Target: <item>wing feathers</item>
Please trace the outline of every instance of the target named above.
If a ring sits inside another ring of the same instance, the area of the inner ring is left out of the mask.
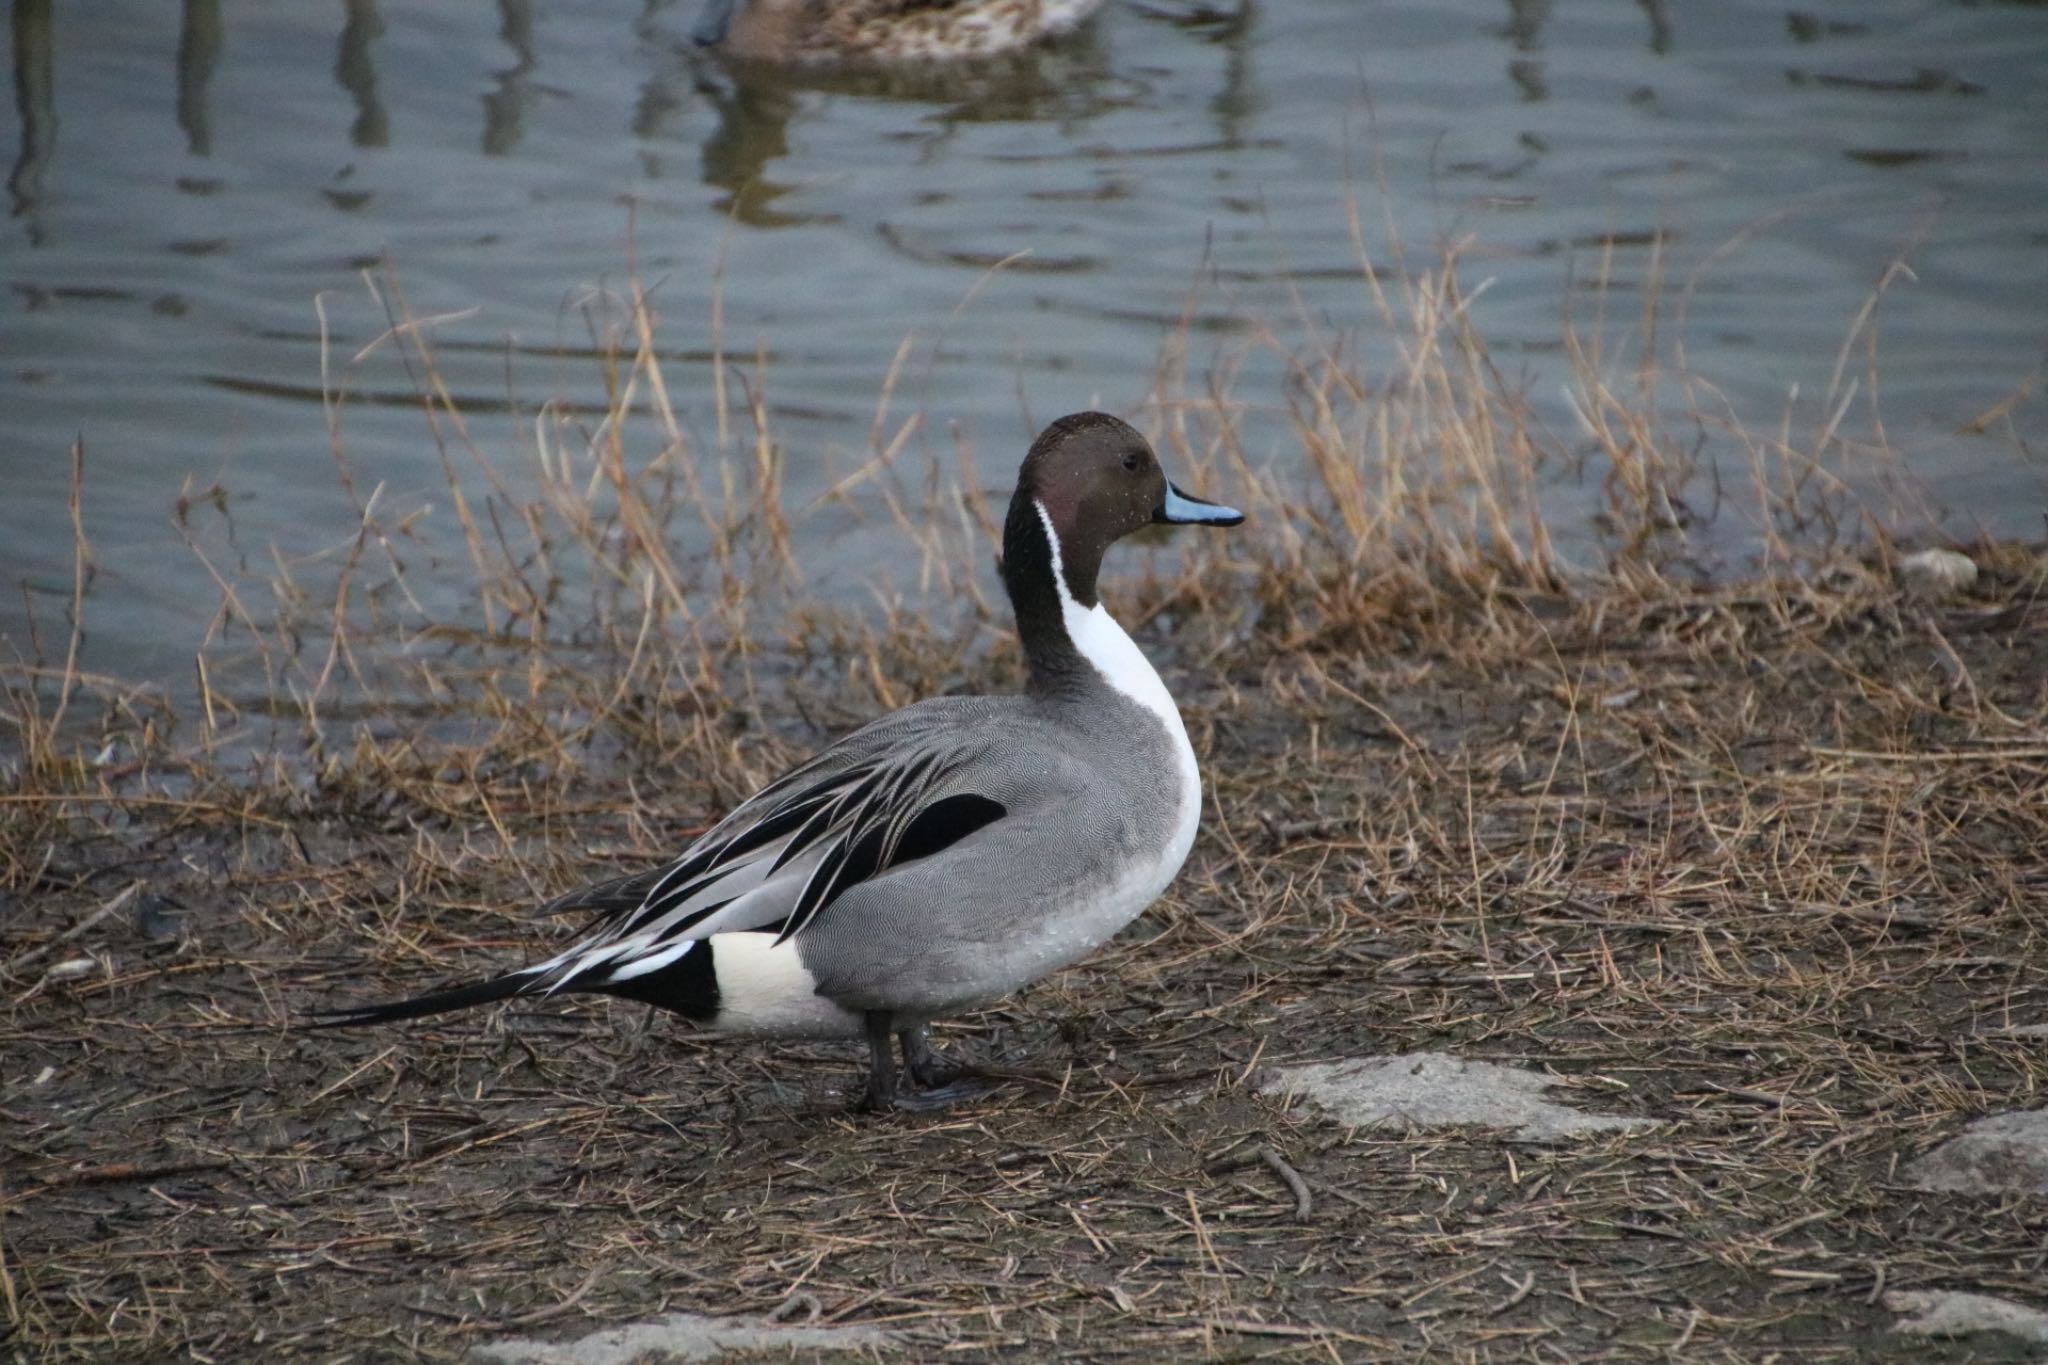
[[[773,930],[778,944],[799,933],[851,889],[899,865],[944,851],[1007,814],[1005,804],[985,794],[954,788],[955,779],[984,751],[979,741],[888,752],[885,744],[848,762],[827,763],[831,750],[788,774],[733,811],[680,858],[664,868],[602,884],[551,903],[549,909],[593,907],[603,921],[596,934],[533,970],[551,992],[570,987],[604,989],[684,957],[678,945],[730,930]]]

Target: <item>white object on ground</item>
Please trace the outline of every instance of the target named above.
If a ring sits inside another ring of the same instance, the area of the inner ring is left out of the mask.
[[[1924,1190],[1978,1194],[2013,1192],[2048,1195],[2048,1109],[1996,1114],[1976,1120],[1955,1137],[1909,1164],[1904,1171],[1910,1183]]]
[[[1427,1051],[1389,1057],[1374,1057],[1268,1068],[1253,1081],[1259,1093],[1307,1097],[1348,1124],[1414,1127],[1467,1126],[1513,1129],[1518,1140],[1547,1141],[1599,1132],[1626,1131],[1654,1126],[1654,1120],[1586,1113],[1544,1097],[1561,1079],[1518,1068]]]
[[[1950,549],[1928,549],[1909,554],[1898,563],[1898,577],[1909,590],[1935,597],[1947,597],[1966,590],[1975,584],[1979,574],[1978,566],[1969,556]]]
[[[1993,1296],[1955,1291],[1894,1291],[1884,1296],[1886,1308],[1908,1315],[1893,1326],[1895,1331],[1926,1337],[1955,1337],[1981,1332],[1999,1332],[2031,1343],[2048,1345],[2048,1312]]]
[[[508,1339],[475,1347],[472,1358],[501,1365],[621,1365],[644,1360],[684,1362],[709,1361],[733,1352],[775,1351],[781,1359],[796,1351],[868,1351],[894,1342],[894,1333],[867,1325],[782,1325],[763,1320],[679,1312],[639,1323],[604,1329],[580,1338],[558,1342],[529,1339]]]

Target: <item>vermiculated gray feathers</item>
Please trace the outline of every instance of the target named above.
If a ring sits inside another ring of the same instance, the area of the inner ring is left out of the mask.
[[[599,981],[691,940],[722,932],[773,929],[781,942],[802,931],[853,887],[914,858],[926,857],[969,839],[1007,814],[1014,798],[1001,751],[1013,741],[990,720],[1015,708],[1014,699],[944,698],[913,705],[848,735],[740,805],[677,860],[660,869],[602,884],[560,908],[593,908],[602,920],[595,934],[540,968],[546,991]]]

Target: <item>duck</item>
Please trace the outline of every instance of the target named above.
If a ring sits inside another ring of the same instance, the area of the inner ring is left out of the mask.
[[[1105,0],[709,0],[691,34],[696,43],[741,60],[803,66],[967,60],[1000,56],[1074,30],[1102,6]]]
[[[930,1047],[929,1025],[997,1002],[1099,948],[1162,894],[1184,865],[1195,839],[1203,802],[1200,769],[1180,712],[1157,670],[1104,606],[1097,587],[1104,555],[1115,542],[1151,524],[1238,526],[1242,512],[1189,494],[1168,479],[1152,446],[1126,421],[1097,411],[1055,419],[1028,447],[1003,526],[1000,574],[1013,611],[1027,676],[1021,694],[929,697],[860,726],[760,789],[667,863],[567,892],[539,910],[589,916],[581,936],[552,957],[513,971],[398,1001],[321,1011],[315,1027],[385,1024],[521,997],[595,992],[669,1010],[720,1036],[864,1039],[869,1057],[861,1106],[874,1110],[938,1108],[970,1092],[970,1069],[949,1065]]]

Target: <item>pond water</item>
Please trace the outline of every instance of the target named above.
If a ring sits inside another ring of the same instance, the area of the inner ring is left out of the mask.
[[[414,315],[431,318],[444,374],[482,448],[517,453],[543,400],[602,401],[583,308],[636,273],[654,289],[668,384],[688,430],[710,433],[714,297],[726,349],[745,359],[770,404],[799,506],[860,458],[899,346],[912,339],[893,410],[922,411],[934,450],[971,438],[987,479],[1002,483],[1037,422],[1096,404],[1140,419],[1162,345],[1188,312],[1206,345],[1300,318],[1359,336],[1368,373],[1377,342],[1346,199],[1430,266],[1439,242],[1461,237],[1479,332],[1545,396],[1562,384],[1561,317],[1583,280],[1608,270],[1625,320],[1650,274],[1691,287],[1676,343],[1742,423],[1773,431],[1788,411],[1808,424],[1859,309],[1901,255],[1878,312],[1884,436],[1955,530],[2038,536],[2048,472],[2042,404],[2024,400],[1974,434],[1967,425],[2040,377],[2048,326],[2048,14],[2039,4],[1874,0],[1693,4],[1443,0],[1118,0],[1071,42],[974,79],[740,83],[690,46],[696,2],[278,5],[247,0],[13,0],[0,150],[10,161],[0,297],[0,650],[30,653],[27,613],[61,631],[71,578],[70,448],[84,446],[86,528],[96,551],[86,663],[131,677],[180,674],[218,596],[174,522],[180,496],[219,488],[236,553],[254,564],[331,548],[353,524],[321,409],[323,375],[387,326],[362,271],[388,261]],[[383,485],[387,508],[446,502],[439,453],[396,347],[354,366],[343,443],[359,487]],[[859,582],[891,540],[827,510],[798,524],[797,556],[820,581]],[[1252,367],[1234,381],[1258,459],[1290,460],[1277,374]]]

